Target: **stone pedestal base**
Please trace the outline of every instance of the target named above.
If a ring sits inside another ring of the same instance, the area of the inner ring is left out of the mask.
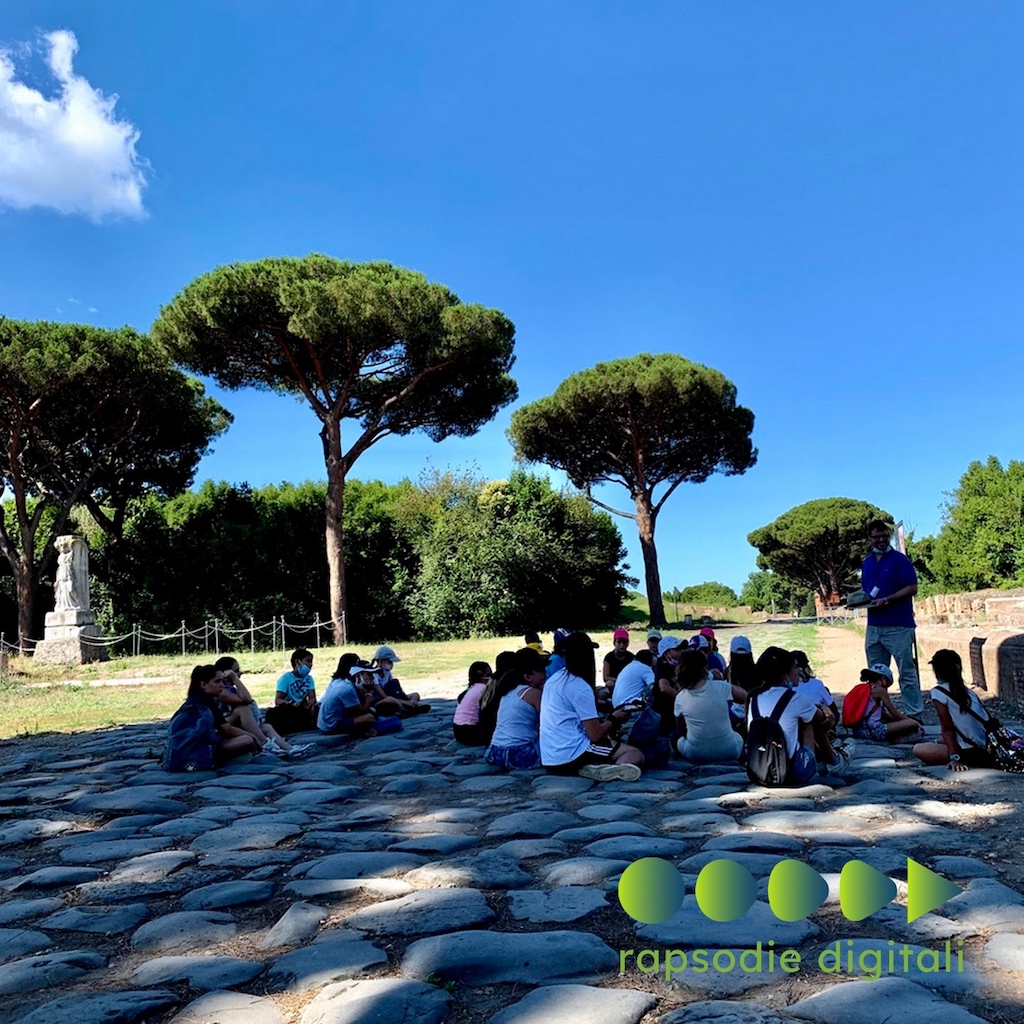
[[[107,660],[108,655],[105,647],[91,642],[93,638],[99,639],[101,634],[95,623],[95,616],[91,611],[67,610],[48,613],[45,618],[44,638],[36,645],[33,657],[36,662],[55,664],[82,664],[90,662]]]

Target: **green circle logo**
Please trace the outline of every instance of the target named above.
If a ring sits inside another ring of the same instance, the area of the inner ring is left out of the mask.
[[[676,867],[668,861],[657,857],[646,857],[632,863],[623,871],[618,884],[619,900],[625,912],[636,921],[646,924],[657,924],[668,920],[680,909],[685,893],[685,882]]]
[[[733,921],[748,911],[755,901],[757,893],[755,880],[744,866],[728,859],[717,859],[707,864],[698,875],[695,888],[697,903],[702,913],[710,919],[721,922]]]

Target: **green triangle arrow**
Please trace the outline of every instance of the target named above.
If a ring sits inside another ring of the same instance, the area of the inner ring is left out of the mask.
[[[914,860],[908,857],[908,923],[935,909],[962,892],[963,888],[951,882]]]
[[[857,859],[846,862],[842,869],[840,879],[840,903],[843,916],[852,921],[863,920],[893,900],[896,896],[897,888],[894,882],[885,875],[865,862]]]

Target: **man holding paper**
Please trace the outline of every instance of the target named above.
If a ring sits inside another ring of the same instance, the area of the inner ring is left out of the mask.
[[[915,625],[913,599],[918,589],[917,575],[909,558],[891,547],[892,529],[882,520],[873,520],[866,530],[873,546],[862,566],[862,588],[871,599],[868,609],[868,622],[865,639],[866,663],[889,666],[891,658],[896,661],[905,714],[920,721],[923,709],[918,673],[914,657],[915,639]]]

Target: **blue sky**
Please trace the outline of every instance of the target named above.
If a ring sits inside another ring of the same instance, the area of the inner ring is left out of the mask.
[[[548,394],[567,375],[602,360],[670,350],[724,371],[755,415],[759,463],[745,475],[680,488],[664,508],[657,534],[665,587],[718,579],[738,588],[755,564],[745,535],[801,501],[845,495],[874,501],[924,534],[938,529],[943,499],[972,459],[1019,457],[1024,189],[1024,4],[1008,2],[457,3],[276,3],[181,0],[175,4],[21,1],[0,16],[0,315],[148,328],[163,304],[194,277],[224,262],[319,251],[349,260],[385,259],[420,271],[471,301],[501,308],[516,323],[520,403]],[[324,477],[316,420],[292,399],[243,392],[218,395],[237,418],[198,476],[262,483]],[[435,445],[422,436],[386,440],[361,458],[354,475],[393,481],[432,468],[475,466],[490,478],[509,474],[508,409],[475,437]],[[635,574],[642,566],[632,522],[619,520]],[[610,487],[600,496],[621,508],[629,498]]]

